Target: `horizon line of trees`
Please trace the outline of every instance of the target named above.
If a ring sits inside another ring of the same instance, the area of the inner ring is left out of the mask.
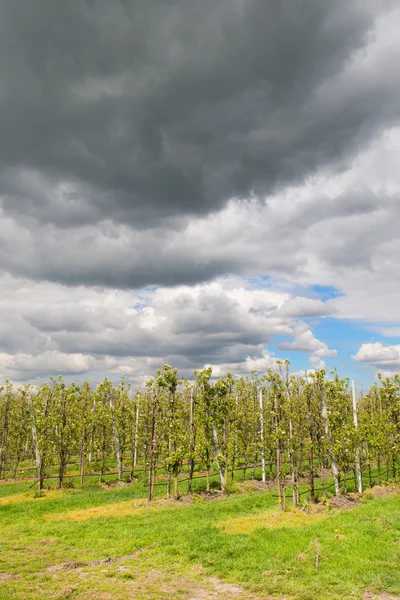
[[[26,463],[33,460],[40,489],[50,474],[56,472],[59,488],[64,486],[70,462],[77,462],[82,485],[90,472],[98,472],[100,480],[107,472],[110,461],[116,466],[118,479],[141,477],[148,487],[148,499],[152,500],[157,477],[166,483],[167,497],[179,498],[179,482],[185,477],[190,494],[195,475],[205,477],[207,491],[215,467],[222,491],[228,491],[236,471],[261,471],[261,480],[276,479],[280,506],[285,509],[286,489],[289,485],[294,507],[300,503],[300,483],[308,482],[311,501],[316,500],[316,479],[322,484],[330,472],[336,496],[346,492],[348,477],[354,478],[354,488],[362,493],[364,476],[372,484],[372,470],[376,471],[378,479],[397,476],[400,445],[400,376],[379,378],[366,393],[357,395],[354,383],[332,371],[330,379],[324,369],[303,376],[291,375],[289,361],[278,362],[278,371],[269,370],[266,374],[236,377],[230,374],[213,381],[211,367],[195,372],[192,382],[179,377],[178,370],[166,364],[146,385],[146,389],[133,392],[124,379],[116,386],[106,379],[94,389],[88,383],[67,385],[60,376],[36,388],[28,385],[15,390],[9,380],[0,389],[0,478],[17,477]]]

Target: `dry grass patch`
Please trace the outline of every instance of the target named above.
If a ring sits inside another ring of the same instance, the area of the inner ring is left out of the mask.
[[[223,600],[227,599],[246,600],[261,600],[260,596],[255,596],[254,594],[247,592],[240,586],[220,581],[217,577],[210,577],[205,580],[202,587],[197,587],[193,593],[192,591],[188,600],[207,600],[218,599]],[[272,597],[263,595],[263,600],[267,600]]]
[[[38,502],[42,499],[47,499],[51,500],[61,498],[64,494],[64,490],[52,490],[44,492],[42,497],[35,497],[34,492],[27,492],[4,497],[0,498],[0,506],[6,505],[10,505],[19,504],[27,502]]]
[[[13,581],[17,581],[20,577],[20,575],[16,574],[0,572],[0,583],[5,582]]]
[[[363,594],[362,600],[400,600],[400,597],[391,595],[385,592],[378,594],[374,594],[373,592],[367,591]]]
[[[149,503],[145,500],[129,500],[127,501],[115,502],[98,506],[81,509],[77,509],[63,513],[57,513],[45,515],[45,518],[49,520],[74,521],[83,521],[101,517],[120,517],[132,515],[141,515],[156,512],[166,508],[179,509],[181,505],[172,500],[159,500]]]
[[[386,485],[377,485],[372,488],[368,489],[364,491],[364,495],[368,495],[373,496],[379,498],[387,498],[400,493],[400,489],[395,482],[390,482]]]
[[[243,517],[235,517],[228,520],[221,521],[215,525],[226,533],[237,534],[252,534],[256,529],[261,528],[276,529],[288,527],[304,527],[329,518],[326,512],[308,513],[297,509],[291,509],[287,511],[267,511],[260,513],[247,515]]]

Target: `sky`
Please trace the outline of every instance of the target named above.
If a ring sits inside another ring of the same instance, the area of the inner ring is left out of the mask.
[[[212,364],[214,374],[263,372],[276,366],[276,360],[289,358],[294,372],[320,368],[335,369],[368,386],[379,372],[390,375],[400,369],[400,79],[398,75],[400,6],[391,0],[168,0],[20,0],[0,3],[0,379],[36,383],[60,374],[71,380],[98,382],[106,376],[117,381],[121,374],[138,386],[166,362],[188,377],[195,370]]]

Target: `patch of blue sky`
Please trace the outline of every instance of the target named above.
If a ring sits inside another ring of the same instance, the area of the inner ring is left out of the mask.
[[[329,348],[337,350],[337,356],[324,359],[327,364],[330,368],[336,368],[341,376],[347,376],[365,386],[369,386],[376,378],[376,370],[373,366],[353,360],[352,356],[356,355],[360,347],[364,343],[371,343],[380,342],[384,344],[388,343],[386,338],[375,331],[372,331],[369,324],[353,320],[329,318],[324,318],[315,322],[312,328],[315,336],[326,343]],[[400,343],[400,337],[396,338],[391,338],[390,343],[393,344]]]
[[[250,277],[246,278],[247,284],[250,289],[270,289],[272,284],[272,278],[269,276],[264,276],[262,277]]]
[[[339,289],[333,286],[327,286],[317,285],[307,286],[295,285],[290,290],[293,296],[297,296],[315,299],[318,299],[324,301],[342,296],[343,294]]]
[[[143,288],[143,292],[151,292],[151,293],[156,291],[157,290],[159,286],[155,285],[148,285]]]
[[[374,330],[372,325],[354,320],[336,319],[331,317],[319,318],[301,319],[308,322],[316,338],[326,343],[329,349],[337,350],[337,357],[322,357],[328,371],[336,369],[340,376],[355,380],[359,388],[367,389],[376,379],[376,369],[372,365],[356,361],[351,357],[356,355],[362,343],[371,343],[380,342],[387,345],[389,340],[378,332]],[[283,359],[288,358],[291,364],[291,371],[296,372],[311,368],[307,352],[296,350],[279,350],[278,346],[279,342],[290,341],[290,337],[283,335],[274,337],[266,347],[269,352]],[[400,344],[400,336],[391,336],[389,344]]]
[[[334,286],[328,286],[314,285],[307,289],[309,289],[315,294],[322,300],[335,298],[340,296],[344,294]]]
[[[316,299],[326,300],[338,297],[344,294],[339,289],[333,286],[312,285],[308,286],[298,284],[284,278],[269,276],[265,276],[261,277],[247,278],[247,284],[250,289],[270,289],[274,291],[289,293],[294,296],[299,296]]]
[[[140,310],[144,309],[144,308],[148,307],[148,305],[147,303],[139,302],[134,303],[136,304],[131,305],[131,309],[132,308],[139,311]]]

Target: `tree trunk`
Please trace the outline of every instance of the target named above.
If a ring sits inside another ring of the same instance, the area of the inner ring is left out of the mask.
[[[148,503],[153,499],[154,479],[153,472],[154,467],[155,441],[155,401],[153,398],[152,406],[151,427],[151,431],[149,449],[149,462],[148,485]]]
[[[86,422],[85,419],[83,423],[82,432],[80,452],[80,477],[81,485],[83,485],[85,481],[86,474],[87,452],[87,437]],[[87,402],[85,396],[85,400],[84,409],[85,415],[83,415],[83,420],[86,414],[87,408]]]
[[[8,433],[9,407],[10,409],[10,393],[7,393],[6,397],[5,410],[4,415],[3,428],[0,440],[0,477],[5,475],[6,453],[6,449]]]
[[[362,494],[363,490],[362,481],[361,462],[360,461],[360,451],[358,445],[358,439],[357,444],[355,460],[355,468],[357,481],[357,485],[358,493]],[[355,382],[353,379],[352,384],[352,399],[353,419],[356,432],[358,431],[357,401],[356,396],[356,391]]]
[[[137,467],[138,453],[138,434],[139,426],[140,404],[140,400],[138,396],[137,407],[136,405],[135,426],[135,436],[134,443],[133,464],[133,468]],[[132,474],[133,476],[133,472],[132,470]]]
[[[147,444],[145,443],[144,442],[143,449],[143,478],[144,482],[146,480],[147,472],[148,452]]]
[[[275,416],[275,433],[276,455],[276,472],[278,491],[278,495],[279,509],[284,510],[285,506],[285,502],[283,486],[282,477],[281,450],[279,430],[279,409],[280,411],[278,396],[275,392],[274,400]]]
[[[296,459],[294,454],[293,443],[293,426],[292,419],[290,416],[289,421],[289,452],[291,473],[292,485],[292,500],[293,506],[297,507],[299,503],[299,498],[298,475],[297,470]]]
[[[96,401],[94,398],[93,403],[93,418],[90,436],[89,453],[89,462],[91,463],[93,460],[93,442],[94,432],[95,424],[94,426],[95,421],[96,405]]]
[[[262,474],[262,482],[266,484],[266,474],[265,455],[265,451],[264,428],[264,414],[263,395],[263,391],[261,387],[258,392],[259,397],[260,419],[260,430],[261,452]]]
[[[314,434],[312,421],[311,400],[310,396],[307,393],[307,420],[310,440],[309,461],[309,472],[310,494],[310,499],[313,504],[315,501],[315,485],[314,480],[315,476],[314,471]]]
[[[167,467],[167,498],[168,500],[171,496],[171,466],[168,462]],[[168,454],[170,457],[171,451],[171,444],[169,440],[168,449]]]
[[[309,472],[310,494],[310,499],[313,504],[315,501],[315,490],[314,469],[314,460],[313,447],[311,444],[310,448],[309,459]]]
[[[82,442],[81,451],[80,462],[81,478],[80,476],[81,484],[82,485],[83,485],[85,481],[86,473],[86,465],[87,459],[86,454],[86,450],[83,444],[85,442]]]
[[[211,468],[210,459],[210,454],[208,446],[206,449],[206,491],[209,492],[210,492],[210,472]]]
[[[173,498],[176,500],[180,499],[179,498],[179,490],[178,485],[179,479],[178,481],[179,469],[179,465],[174,465],[173,472],[173,479],[174,483],[173,492]]]
[[[220,455],[221,457],[219,444],[217,431],[214,423],[212,423],[212,433],[214,448],[217,459],[217,465],[220,481],[222,491],[225,492],[226,488],[225,465],[221,465]]]
[[[105,427],[103,424],[102,431],[102,438],[101,459],[101,470],[99,480],[101,483],[104,474],[105,466],[105,461],[106,441],[106,432]]]
[[[195,408],[195,391],[193,388],[191,392],[190,407],[190,446],[189,453],[190,451],[189,465],[188,488],[188,493],[192,493],[192,482],[194,470],[195,461],[194,457],[195,449],[195,424],[194,420]]]
[[[328,417],[326,401],[325,395],[325,391],[323,385],[321,385],[321,408],[324,425],[325,436],[327,444],[328,452],[329,457],[334,480],[335,493],[338,497],[340,495],[339,472],[335,461],[330,448],[330,431]]]
[[[115,451],[117,461],[118,477],[119,480],[122,480],[123,474],[123,468],[121,452],[120,439],[118,430],[117,425],[116,415],[115,400],[112,391],[109,396],[109,400],[112,411],[113,432]]]
[[[27,393],[27,399],[31,420],[32,435],[33,445],[35,453],[37,472],[39,483],[39,490],[43,489],[43,484],[44,478],[42,460],[41,454],[38,441],[36,422],[32,400],[31,394]]]
[[[368,467],[368,473],[369,487],[371,488],[373,484],[372,475],[371,462],[369,452],[369,446],[367,441],[365,445],[366,451],[366,459]]]
[[[60,459],[59,472],[59,477],[58,475],[59,481],[59,489],[62,489],[63,485],[63,483],[66,467],[65,459]]]

